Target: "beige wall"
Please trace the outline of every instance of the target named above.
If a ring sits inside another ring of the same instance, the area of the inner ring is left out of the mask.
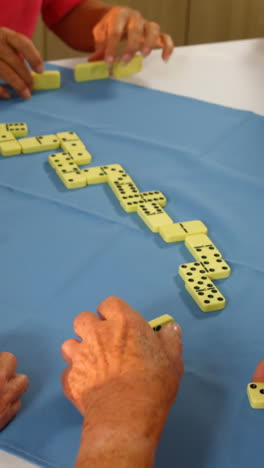
[[[159,23],[162,29],[172,35],[176,45],[190,44],[220,41],[264,36],[264,0],[146,0],[105,0],[109,4],[125,4],[131,7],[138,9],[148,18]],[[69,57],[81,54],[72,50],[65,45],[49,31],[48,32],[40,20],[34,37],[34,41],[46,60]]]

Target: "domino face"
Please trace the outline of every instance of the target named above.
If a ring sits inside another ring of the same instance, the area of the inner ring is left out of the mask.
[[[104,167],[97,166],[99,167],[95,167],[84,169],[81,171],[85,176],[87,185],[88,184],[89,185],[103,183],[107,182],[108,178],[108,177],[103,168]]]
[[[87,184],[86,180],[86,176],[83,173],[83,172],[78,169],[75,171],[70,172],[56,171],[61,180],[65,186],[69,189],[73,189],[85,187]]]
[[[71,150],[70,153],[68,153],[72,160],[73,161],[77,164],[80,165],[90,164],[92,160],[92,155],[86,150]]]
[[[33,80],[33,89],[36,90],[45,90],[56,89],[60,88],[61,84],[61,75],[59,71],[46,71],[44,72],[39,74],[34,72],[31,72],[31,73]]]
[[[196,262],[180,265],[179,269],[179,273],[182,278],[186,281],[186,275],[190,277],[198,274],[202,274],[206,275],[209,279],[223,279],[229,277],[231,273],[231,270],[228,264],[221,258],[214,263],[209,261],[205,263],[200,262]]]
[[[88,62],[76,65],[74,69],[74,75],[75,81],[79,82],[95,80],[104,79],[109,77],[109,72],[108,65],[103,61],[98,61],[96,62]]]
[[[71,157],[68,153],[55,153],[50,155],[49,155],[48,159],[49,163],[52,167],[56,169],[56,168],[59,164],[62,165],[68,162],[74,162]]]
[[[205,276],[190,279],[185,283],[185,287],[202,311],[207,312],[219,310],[223,309],[226,305],[226,301],[224,297],[211,281]]]
[[[199,235],[187,236],[185,240],[185,244],[188,249],[192,254],[196,260],[202,262],[206,261],[210,259],[214,260],[222,257],[221,253],[216,247],[208,236],[204,234]]]
[[[59,148],[60,144],[60,143],[56,135],[45,135],[41,136],[25,138],[19,140],[22,150],[23,153],[31,153],[45,151]]]
[[[248,384],[247,389],[247,393],[249,401],[250,404],[252,408],[257,409],[264,409],[264,382],[253,382]]]
[[[57,173],[65,174],[73,172],[78,172],[80,171],[78,165],[72,161],[66,161],[68,162],[58,163],[55,169]]]
[[[185,240],[187,236],[191,235],[202,234],[207,234],[207,228],[202,221],[195,220],[193,221],[189,221],[181,223],[173,223],[173,225],[163,226],[160,231],[161,236],[165,242],[177,242]]]
[[[162,225],[167,225],[173,223],[172,219],[168,216],[166,212],[155,202],[146,202],[138,206],[137,212],[146,225],[150,228],[152,232],[158,232]]]
[[[144,203],[145,201],[141,193],[133,193],[135,194],[127,195],[120,195],[119,200],[122,207],[126,212],[136,212],[140,204]]]
[[[14,137],[24,137],[28,135],[28,127],[26,123],[20,122],[16,122],[12,123],[0,124],[0,132],[3,124],[5,127],[5,131],[11,132]]]
[[[71,131],[67,131],[69,132],[60,132],[56,134],[60,142],[73,141],[79,141],[80,139],[76,133]]]
[[[137,55],[126,65],[125,65],[120,62],[115,63],[113,67],[113,77],[116,78],[123,78],[132,75],[141,71],[142,69],[143,64],[143,60],[141,55]]]
[[[56,135],[42,135],[44,136],[40,136],[36,137],[38,140],[40,144],[42,149],[41,151],[45,151],[54,149],[58,149],[60,146],[60,142]]]
[[[167,201],[167,200],[164,194],[163,194],[159,191],[150,191],[148,192],[142,192],[141,194],[145,202],[155,202],[160,206],[164,207],[166,205]]]
[[[15,138],[11,132],[5,131],[6,132],[1,132],[0,135],[0,143],[2,143],[10,141],[14,141],[15,139]]]
[[[82,151],[86,149],[85,145],[78,139],[78,142],[77,140],[73,141],[61,141],[60,144],[64,152],[68,152],[71,153],[71,151]]]
[[[22,153],[26,154],[27,153],[31,153],[38,152],[42,151],[40,143],[36,137],[28,137],[30,138],[26,138],[19,140],[22,150]]]
[[[154,330],[152,331],[158,332],[165,324],[169,323],[173,323],[174,321],[173,317],[167,314],[165,314],[161,316],[148,322],[151,327]]]

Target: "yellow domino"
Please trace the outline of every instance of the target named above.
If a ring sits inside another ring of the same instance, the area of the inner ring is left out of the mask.
[[[92,156],[87,150],[83,149],[84,150],[72,150],[68,153],[72,160],[73,161],[77,164],[80,165],[90,164],[92,160]]]
[[[89,185],[94,184],[104,183],[107,182],[108,178],[107,174],[104,172],[103,168],[99,166],[100,167],[95,167],[84,169],[81,172],[85,175],[86,179],[86,183]]]
[[[168,323],[173,323],[174,321],[173,317],[167,314],[165,314],[161,316],[148,322],[151,328],[155,331],[159,331],[162,327]]]
[[[185,240],[186,237],[190,235],[202,234],[206,234],[208,230],[204,223],[198,220],[190,221],[179,223],[174,223],[167,226],[163,226],[160,230],[160,234],[165,242],[177,242]]]
[[[71,153],[71,151],[87,150],[85,146],[79,138],[78,142],[77,140],[73,141],[61,141],[60,143],[62,148],[64,152],[68,152]]]
[[[136,212],[138,208],[139,205],[145,202],[144,198],[140,192],[136,193],[132,193],[130,194],[126,193],[125,195],[120,195],[119,200],[122,207],[126,212]]]
[[[197,262],[192,262],[185,264],[181,264],[178,269],[179,274],[183,280],[185,282],[192,278],[199,277],[202,275],[206,275],[206,272],[201,263]]]
[[[60,88],[61,84],[61,75],[59,71],[46,71],[42,73],[38,73],[32,72],[31,73],[33,80],[33,89],[36,90],[43,90],[56,89]]]
[[[145,202],[155,202],[159,205],[163,207],[166,205],[167,201],[167,200],[164,194],[163,194],[159,191],[150,191],[148,192],[142,192],[141,194]]]
[[[247,393],[249,401],[249,402],[252,408],[257,409],[264,409],[264,382],[252,382],[247,385]]]
[[[14,140],[2,142],[0,144],[0,151],[3,157],[4,156],[10,156],[17,155],[21,153],[21,147],[18,141],[14,139]]]
[[[185,287],[194,300],[202,311],[207,312],[221,310],[225,308],[226,302],[225,298],[215,286],[211,287],[206,286],[208,279],[203,280],[205,285],[198,285],[199,280],[196,281],[197,286],[194,286],[194,283],[185,282]]]
[[[192,254],[196,260],[204,263],[206,261],[210,258],[213,260],[223,257],[221,253],[216,247],[211,240],[206,234],[201,234],[199,235],[193,235],[187,236],[185,240],[185,244],[188,249]]]
[[[132,75],[141,71],[142,70],[143,60],[141,55],[137,55],[126,65],[121,62],[120,61],[114,64],[113,69],[113,77],[116,78],[123,78]]]
[[[79,82],[86,81],[96,80],[108,78],[109,76],[109,69],[107,64],[103,61],[98,61],[96,62],[88,62],[80,64],[77,64],[74,69],[74,75],[75,81]]]
[[[8,132],[12,133],[13,137],[23,137],[28,135],[28,128],[26,123],[20,122],[15,122],[13,123],[0,123],[0,132]]]
[[[58,153],[50,154],[48,158],[49,164],[54,168],[56,168],[58,164],[64,164],[68,162],[73,162],[71,157],[68,153],[60,152],[62,153]]]
[[[40,142],[39,141],[36,137],[31,137],[27,138],[24,138],[19,140],[20,146],[21,144],[22,152],[23,154],[38,152],[42,151]]]
[[[58,149],[60,146],[60,142],[57,136],[53,134],[49,135],[45,135],[36,137],[41,145],[41,151],[45,151],[49,150]]]
[[[173,221],[165,211],[155,202],[146,202],[138,206],[137,212],[146,225],[150,228],[152,232],[159,232],[161,226],[166,225],[173,223]]]
[[[113,179],[109,179],[109,174],[108,177],[108,182],[110,187],[118,199],[119,200],[120,200],[122,196],[129,194],[136,194],[140,192],[130,176],[128,174],[124,174],[123,177],[119,177],[118,179],[114,180]]]
[[[56,134],[60,142],[73,141],[79,141],[80,139],[78,135],[74,132],[70,131],[66,132],[60,132]]]
[[[10,141],[14,141],[15,139],[15,138],[11,132],[5,131],[0,131],[0,143],[2,143]]]
[[[72,161],[63,161],[65,162],[60,162],[56,164],[55,169],[57,173],[61,173],[64,174],[75,171],[75,172],[79,172],[79,168],[77,164]]]
[[[73,189],[85,187],[87,184],[85,175],[79,170],[76,171],[63,173],[65,172],[61,171],[56,171],[59,177],[65,186],[69,189]]]

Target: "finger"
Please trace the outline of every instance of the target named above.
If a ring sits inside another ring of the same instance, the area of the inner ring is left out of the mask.
[[[126,302],[120,298],[114,296],[110,296],[101,303],[97,308],[97,312],[101,319],[108,320],[116,320],[120,319],[125,316],[131,318],[144,320],[142,316]]]
[[[20,401],[16,401],[11,405],[7,407],[5,412],[3,416],[1,417],[0,418],[0,430],[4,428],[15,416],[21,408],[21,403]]]
[[[151,22],[146,22],[145,25],[145,31],[143,44],[141,48],[141,53],[145,56],[149,55],[152,50],[157,44],[157,42],[160,36],[160,27],[157,23]]]
[[[11,95],[4,86],[0,86],[0,99],[10,99],[12,96]]]
[[[30,98],[31,94],[29,89],[25,82],[19,77],[17,73],[4,62],[0,60],[0,78],[2,79],[14,89],[18,95],[24,99],[26,99]]]
[[[112,24],[110,24],[108,31],[107,38],[105,54],[105,61],[110,65],[114,63],[117,57],[118,53],[119,45],[123,36],[125,32],[128,19],[128,14],[124,8],[124,12],[115,19],[114,19]]]
[[[7,383],[5,394],[3,395],[3,399],[8,403],[14,402],[20,398],[27,390],[29,386],[29,381],[27,376],[22,374],[17,374]]]
[[[162,57],[164,61],[168,61],[174,49],[174,44],[172,39],[169,35],[165,34],[160,34],[160,36],[157,41],[157,45],[161,47],[162,47]]]
[[[71,364],[73,359],[75,355],[78,350],[78,347],[80,343],[81,342],[75,339],[70,339],[66,341],[65,341],[61,347],[61,351],[63,359],[63,360],[69,364]]]
[[[24,57],[29,63],[31,67],[35,72],[40,73],[44,72],[43,61],[41,56],[36,48],[30,39],[23,35],[9,30],[9,34],[6,35],[6,39],[9,46],[16,50],[18,53],[22,53]]]
[[[94,313],[90,312],[81,312],[74,320],[74,330],[77,336],[78,336],[83,339],[85,339],[91,336],[91,332],[95,326],[96,328],[100,322],[100,320]]]
[[[15,356],[11,353],[7,352],[1,352],[0,355],[0,372],[1,376],[2,376],[8,380],[13,376],[17,368],[17,360]]]
[[[140,50],[143,38],[144,38],[144,25],[145,21],[144,20],[139,13],[135,12],[133,16],[131,17],[127,26],[127,39],[125,47],[121,57],[122,61],[127,64],[132,59],[136,52]]]
[[[264,382],[264,359],[262,360],[261,360],[257,366],[255,371],[253,377],[252,381],[255,382]]]
[[[162,327],[158,334],[158,335],[163,343],[166,353],[168,357],[178,372],[182,374],[183,370],[182,355],[182,334],[181,327],[176,323],[169,323]]]
[[[64,394],[68,400],[69,399],[72,402],[74,402],[73,396],[71,390],[70,391],[69,378],[69,374],[71,370],[71,368],[67,368],[62,372],[61,377],[61,382]]]
[[[29,88],[32,88],[33,82],[32,76],[29,70],[24,61],[11,47],[7,46],[5,49],[6,53],[4,57],[2,57],[2,60],[12,68],[14,72],[18,74],[20,77],[26,84]]]
[[[90,56],[89,61],[96,61],[104,59],[106,47],[106,43],[107,35],[105,25],[101,26],[100,24],[100,27],[95,27],[93,32],[95,49],[94,53]]]

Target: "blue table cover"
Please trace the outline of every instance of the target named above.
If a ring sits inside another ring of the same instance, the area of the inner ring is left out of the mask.
[[[263,460],[264,411],[251,409],[246,396],[246,387],[257,363],[264,356],[264,251],[263,247],[264,153],[264,118],[256,115],[110,80],[78,84],[73,81],[72,71],[62,69],[63,89],[36,93],[30,101],[24,102],[20,99],[0,103],[0,122],[27,121],[32,136],[67,131],[76,131],[93,155],[92,166],[120,163],[142,191],[161,190],[168,198],[166,210],[175,222],[201,219],[208,227],[210,236],[232,268],[232,277],[214,282],[229,302],[221,312],[203,313],[187,292],[177,272],[180,263],[194,261],[183,243],[166,244],[158,234],[151,233],[136,213],[127,214],[122,208],[107,184],[97,185],[75,190],[67,190],[47,162],[48,152],[0,159],[0,308],[1,312],[0,350],[14,352],[19,359],[19,370],[30,377],[30,389],[23,398],[23,409],[16,418],[0,435],[0,447],[45,467],[68,468],[73,466],[78,448],[82,419],[75,408],[63,397],[59,376],[65,365],[60,356],[60,344],[73,335],[72,320],[81,311],[94,310],[99,302],[110,295],[120,296],[141,312],[148,321],[164,313],[171,314],[183,327],[185,373],[177,400],[170,414],[159,445],[155,467],[160,468],[247,468],[260,465]]]

